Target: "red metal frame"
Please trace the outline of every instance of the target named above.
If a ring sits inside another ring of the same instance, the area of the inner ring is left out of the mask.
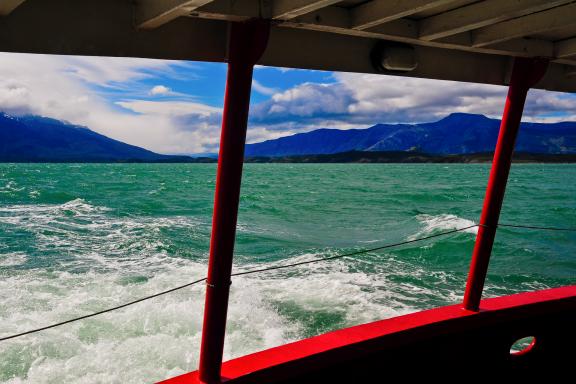
[[[576,285],[534,292],[530,292],[482,300],[482,312],[463,310],[460,304],[437,308],[339,330],[237,358],[223,364],[222,373],[227,383],[262,383],[381,382],[394,371],[414,377],[420,375],[427,379],[440,376],[444,381],[457,381],[453,375],[456,371],[473,372],[475,378],[484,377],[494,379],[494,373],[511,372],[517,380],[520,374],[537,372],[552,375],[571,373],[575,335],[573,325],[576,320]],[[535,347],[523,356],[511,354],[510,347],[517,339],[532,335],[536,338]],[[161,382],[167,384],[189,384],[200,383],[198,372],[192,372]]]
[[[264,51],[268,41],[269,25],[266,21],[255,20],[243,23],[231,23],[228,53],[228,70],[216,184],[207,286],[200,358],[199,375],[202,383],[221,383],[220,375],[224,343],[229,292],[240,191],[246,133],[248,117],[253,67]]]
[[[253,67],[266,47],[270,27],[265,21],[251,21],[246,23],[232,23],[230,32],[229,63],[216,187],[204,320],[199,371],[185,376],[185,382],[197,382],[212,384],[244,377],[258,371],[276,370],[282,373],[274,378],[280,380],[287,371],[282,366],[305,357],[328,356],[325,352],[347,347],[361,341],[365,341],[433,323],[440,323],[476,313],[479,309],[482,292],[506,186],[515,142],[528,89],[544,76],[547,66],[546,60],[530,59],[515,59],[509,90],[487,189],[464,299],[464,307],[469,311],[462,311],[460,306],[447,307],[339,331],[238,359],[226,364],[225,378],[221,376],[223,350],[237,216],[238,209]],[[557,292],[574,298],[574,286]],[[184,382],[174,378],[170,383]],[[330,362],[320,359],[324,366]],[[505,304],[508,298],[500,298]]]
[[[469,310],[478,311],[500,214],[511,164],[512,156],[527,94],[530,88],[542,78],[546,71],[548,62],[546,60],[534,59],[516,58],[514,64],[509,88],[490,174],[473,254],[463,303],[465,308]]]

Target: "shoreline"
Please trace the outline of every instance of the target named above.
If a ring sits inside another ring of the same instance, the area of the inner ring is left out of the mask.
[[[286,163],[297,164],[301,163],[316,164],[344,164],[348,163],[361,164],[375,163],[410,164],[428,163],[445,164],[453,163],[458,164],[483,164],[492,162],[493,153],[456,154],[446,155],[438,155],[414,152],[383,152],[351,151],[332,154],[314,154],[271,157],[262,156],[245,158],[245,163]],[[187,158],[179,157],[174,159],[151,160],[129,159],[118,160],[114,159],[91,160],[73,159],[0,159],[0,163],[21,164],[136,164],[216,164],[219,159],[212,157],[194,157]],[[513,163],[546,164],[571,164],[576,163],[576,154],[544,154],[519,152],[513,155]]]

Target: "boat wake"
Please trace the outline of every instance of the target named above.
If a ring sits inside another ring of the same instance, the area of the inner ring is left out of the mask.
[[[455,215],[451,214],[430,215],[426,214],[421,214],[416,216],[416,219],[425,226],[415,234],[410,236],[408,239],[413,240],[418,238],[424,236],[444,231],[459,229],[475,225],[477,222],[467,219],[461,218]],[[478,226],[464,230],[463,232],[474,234],[478,233]]]
[[[209,223],[182,216],[168,217],[120,216],[110,208],[93,205],[80,198],[62,204],[15,205],[0,207],[0,229],[8,238],[25,236],[29,244],[27,252],[14,252],[9,243],[0,247],[0,289],[4,298],[0,306],[0,336],[6,336],[94,312],[175,287],[205,276],[207,248],[193,256],[176,252],[175,240],[183,236],[208,246]],[[29,382],[40,383],[138,383],[159,380],[197,369],[204,301],[204,287],[200,284],[114,312],[0,343],[0,382],[14,384]],[[228,359],[339,328],[416,311],[423,293],[449,300],[448,293],[396,281],[398,274],[426,273],[393,259],[383,261],[365,259],[344,259],[234,278],[231,293],[225,355]],[[330,256],[334,250],[299,254],[277,262],[252,263],[241,257],[234,271],[254,269]],[[177,236],[167,236],[167,231],[179,231]]]
[[[14,205],[0,207],[0,230],[8,238],[25,238],[28,243],[26,251],[17,251],[8,243],[0,245],[0,291],[4,294],[0,309],[0,336],[6,336],[105,309],[181,285],[205,276],[210,227],[210,223],[189,216],[122,216],[112,209],[77,199],[62,204]],[[464,277],[447,271],[435,271],[386,251],[233,278],[224,355],[228,359],[340,328],[405,314],[430,307],[458,302],[461,298],[454,288],[464,286]],[[0,343],[0,382],[12,384],[29,383],[136,383],[157,381],[197,369],[204,302],[204,284],[191,287],[110,313],[12,340]],[[295,253],[276,261],[254,262],[248,254],[235,259],[234,272],[265,268],[311,260],[349,252],[355,249],[346,248]],[[423,227],[414,237],[467,226],[474,223],[453,215],[417,215]],[[253,234],[260,228],[247,221],[238,232]]]

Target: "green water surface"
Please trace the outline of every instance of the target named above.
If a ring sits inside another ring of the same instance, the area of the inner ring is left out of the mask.
[[[216,167],[212,164],[0,164],[0,337],[112,306],[203,277],[206,272]],[[328,256],[421,237],[477,223],[490,166],[483,164],[247,164],[245,168],[237,234],[235,271]],[[230,358],[338,328],[461,301],[476,230],[472,230],[405,246],[332,261],[237,278],[233,281],[225,355]],[[198,286],[112,313],[0,344],[0,382],[69,383],[129,383],[152,382],[197,368],[203,304],[203,286]],[[485,291],[487,297],[572,284],[576,281],[576,232],[548,232],[501,228],[497,235]],[[576,228],[576,165],[514,164],[500,221],[504,223]]]

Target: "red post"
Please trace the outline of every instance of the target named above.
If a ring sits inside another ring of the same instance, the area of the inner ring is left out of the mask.
[[[504,110],[485,197],[469,273],[463,304],[467,310],[478,311],[489,262],[503,201],[515,143],[520,124],[526,97],[529,89],[541,79],[546,72],[547,60],[536,59],[516,58],[514,64],[506,102]]]
[[[210,384],[221,382],[221,370],[232,265],[243,163],[245,141],[247,128],[253,67],[264,51],[268,41],[269,23],[259,20],[252,20],[246,23],[231,23],[228,52],[228,69],[216,184],[210,252],[199,370],[199,377],[202,382]]]

